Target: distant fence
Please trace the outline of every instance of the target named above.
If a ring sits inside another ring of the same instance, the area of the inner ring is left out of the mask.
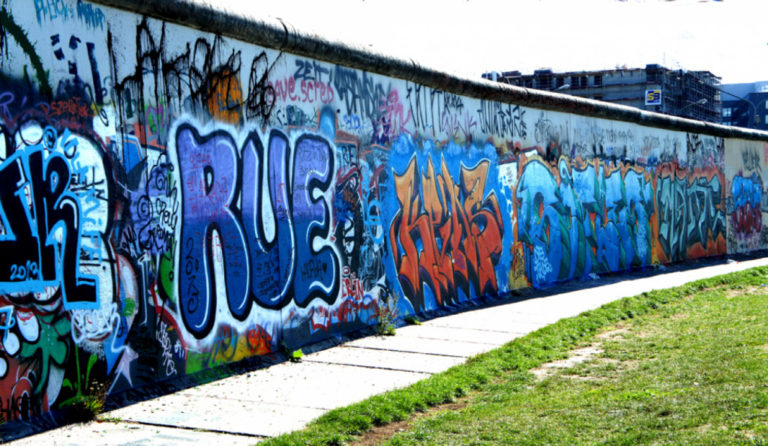
[[[199,3],[178,1],[136,1],[6,0],[1,13],[0,145],[0,412],[4,421],[42,418],[79,400],[98,382],[114,395],[149,384],[214,370],[220,366],[296,348],[376,324],[383,318],[421,313],[489,298],[504,298],[513,290],[654,265],[767,248],[765,184],[768,134],[669,117],[620,106],[451,76],[404,62],[305,36],[284,25],[213,10]]]

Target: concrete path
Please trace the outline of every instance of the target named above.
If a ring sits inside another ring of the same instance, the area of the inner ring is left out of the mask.
[[[493,349],[523,335],[563,318],[573,316],[611,301],[654,289],[672,287],[703,278],[768,264],[768,258],[741,261],[729,261],[694,269],[662,272],[658,274],[637,273],[600,279],[586,283],[570,283],[549,291],[548,295],[434,319],[419,325],[398,328],[395,336],[362,338],[334,348],[307,355],[301,363],[284,363],[136,404],[103,414],[100,422],[72,425],[12,442],[17,445],[78,445],[87,444],[172,445],[216,442],[229,445],[252,444],[263,438],[298,429],[325,412],[395,388],[403,387],[465,361],[470,356]]]

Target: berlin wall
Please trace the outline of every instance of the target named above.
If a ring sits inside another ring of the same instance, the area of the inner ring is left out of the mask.
[[[766,190],[768,134],[666,117],[627,108],[444,75],[409,63],[331,44],[276,24],[216,11],[200,3],[152,1],[3,0],[0,25],[0,419],[27,420],[65,409],[99,382],[111,395],[300,347],[375,325],[385,315],[408,316],[486,299],[505,299],[512,290],[707,257],[767,248]]]

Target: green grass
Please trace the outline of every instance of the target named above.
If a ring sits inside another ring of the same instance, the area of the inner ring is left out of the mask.
[[[352,443],[370,428],[409,418],[415,413],[465,396],[469,404],[462,410],[445,411],[414,421],[410,428],[390,439],[390,444],[571,444],[594,443],[617,444],[659,443],[676,444],[767,444],[768,430],[768,300],[762,287],[768,280],[768,267],[764,267],[690,283],[681,287],[645,293],[558,322],[409,387],[379,395],[359,403],[329,412],[311,423],[306,429],[268,440],[264,444],[317,444],[326,445]],[[625,330],[601,342],[605,352],[598,358],[537,382],[529,370],[541,364],[566,357],[571,348],[592,342],[595,334],[618,324]]]

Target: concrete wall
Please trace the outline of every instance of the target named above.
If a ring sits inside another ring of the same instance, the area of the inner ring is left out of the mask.
[[[406,63],[314,40],[283,28],[179,2],[121,2],[135,12],[74,0],[6,1],[1,14],[0,132],[0,413],[3,419],[25,419],[66,407],[101,382],[111,395],[289,349],[373,325],[386,314],[404,316],[487,298],[503,298],[512,290],[607,273],[766,247],[763,195],[768,135],[676,120],[635,110],[446,76]],[[143,15],[150,8],[189,26]]]

